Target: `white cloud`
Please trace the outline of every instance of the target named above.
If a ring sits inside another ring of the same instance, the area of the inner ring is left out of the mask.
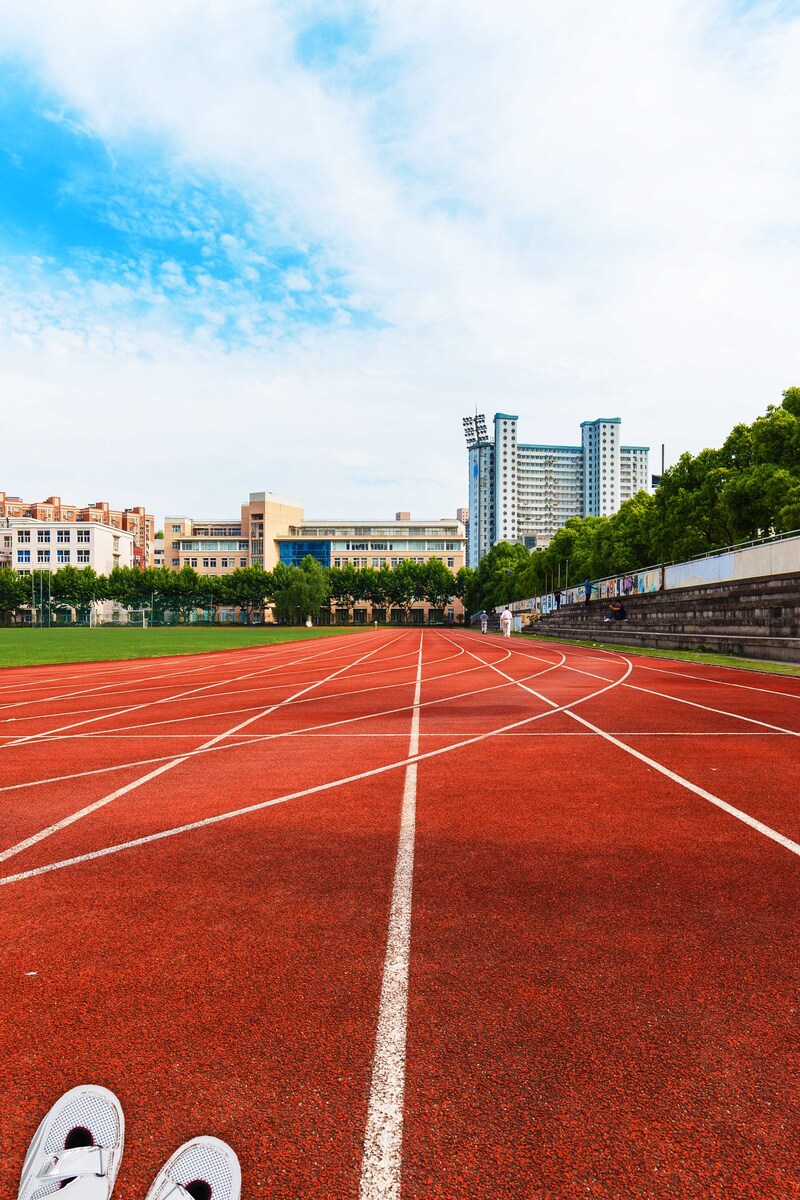
[[[321,274],[339,271],[353,303],[326,300],[342,326],[289,335],[287,317],[314,282],[304,267],[284,271],[285,299],[241,295],[232,318],[248,345],[228,352],[215,343],[223,284],[200,271],[192,281],[165,263],[163,291],[135,267],[128,291],[151,307],[138,318],[119,292],[73,285],[43,264],[39,284],[12,298],[7,325],[21,348],[8,360],[18,384],[47,412],[64,355],[71,358],[70,396],[104,389],[124,361],[123,406],[144,395],[143,410],[170,450],[176,490],[199,508],[232,508],[251,485],[307,495],[309,510],[347,512],[415,506],[436,515],[462,501],[466,486],[458,417],[473,407],[519,411],[524,440],[576,441],[580,419],[620,414],[626,441],[668,445],[668,454],[719,442],[736,419],[749,419],[796,382],[796,281],[800,273],[800,152],[798,148],[800,19],[763,4],[736,18],[721,0],[613,0],[606,4],[427,0],[340,6],[366,18],[371,38],[361,89],[357,64],[313,74],[293,57],[294,35],[316,8],[252,0],[178,0],[162,5],[45,0],[24,7],[1,0],[4,50],[24,54],[82,124],[113,145],[131,136],[156,138],[174,160],[215,176],[260,205]],[[218,242],[247,285],[270,260],[229,233]],[[117,481],[132,439],[109,405],[105,462],[111,437]],[[169,296],[188,292],[207,328],[187,334]],[[352,476],[407,478],[403,496],[393,486],[352,484]],[[27,489],[37,495],[60,467],[41,453],[42,482]],[[153,470],[154,504],[166,504],[164,472]],[[131,479],[147,459],[148,439],[140,434]],[[347,327],[356,309],[374,319],[367,329]]]

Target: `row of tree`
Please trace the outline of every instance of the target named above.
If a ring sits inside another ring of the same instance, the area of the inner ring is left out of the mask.
[[[369,602],[374,609],[402,608],[407,620],[414,602],[426,601],[436,608],[443,608],[453,596],[462,595],[466,572],[455,575],[438,559],[421,564],[408,560],[393,568],[325,568],[310,555],[298,567],[278,564],[271,572],[254,565],[217,576],[202,576],[190,566],[174,572],[166,568],[116,568],[107,576],[99,575],[92,569],[67,565],[53,573],[39,571],[23,577],[10,568],[0,569],[0,619],[7,624],[17,617],[22,609],[49,607],[50,611],[85,621],[94,602],[111,600],[128,609],[147,609],[158,623],[168,612],[177,623],[187,621],[191,612],[203,609],[213,621],[220,608],[237,608],[250,624],[254,615],[271,606],[279,622],[301,623],[332,603],[347,615],[358,602]]]
[[[800,529],[800,387],[784,391],[781,405],[772,406],[751,424],[737,424],[720,449],[705,449],[694,455],[687,452],[664,473],[653,495],[643,491],[622,505],[614,517],[571,518],[546,548],[529,553],[521,546],[499,543],[484,557],[464,592],[465,607],[472,612],[582,582],[637,570],[665,561],[682,561],[695,555],[773,533]]]

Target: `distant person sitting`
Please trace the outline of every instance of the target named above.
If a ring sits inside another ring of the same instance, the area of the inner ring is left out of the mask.
[[[626,619],[627,615],[624,605],[619,600],[613,600],[609,606],[608,615],[604,617],[604,622],[617,621],[621,621]]]

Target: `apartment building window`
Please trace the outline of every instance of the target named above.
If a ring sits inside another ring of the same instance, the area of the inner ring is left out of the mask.
[[[448,567],[452,569],[453,567],[454,569],[455,562],[454,557],[448,557],[447,562]]]
[[[70,530],[57,530],[57,542],[62,543],[70,543]]]
[[[70,550],[57,549],[57,561],[60,563],[70,563]]]
[[[172,561],[172,566],[174,567],[178,567],[180,566],[180,562],[179,558],[173,558]]]
[[[91,535],[89,530],[78,530],[76,535],[78,543],[86,543],[90,542]]]
[[[190,565],[195,568],[198,566],[198,561],[197,557],[192,557],[187,560]]]
[[[242,557],[241,559],[240,557],[240,566],[244,569],[247,565],[247,561],[246,557]]]
[[[172,533],[181,533],[181,527],[180,525],[176,525],[172,524],[171,529]]]
[[[18,562],[23,563],[29,563],[31,560],[31,554],[30,550],[18,550],[17,554],[17,558]]]
[[[50,530],[37,530],[37,541],[40,543],[50,543]]]
[[[227,568],[228,566],[228,558],[223,556],[220,560],[220,564],[222,568]]]
[[[41,550],[37,550],[37,562],[42,563],[50,563],[50,550],[43,550],[39,549]]]
[[[18,533],[18,541],[21,543],[30,543],[30,530],[19,530]]]
[[[90,560],[90,550],[82,550],[78,549],[76,553],[76,558],[78,563],[88,564]]]

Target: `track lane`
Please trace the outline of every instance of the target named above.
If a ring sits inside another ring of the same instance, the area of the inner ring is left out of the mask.
[[[794,1195],[799,1186],[793,1134],[798,1115],[796,1029],[797,888],[786,893],[787,870],[795,866],[783,850],[715,810],[599,737],[585,742],[519,738],[508,756],[486,741],[463,750],[457,771],[442,757],[421,763],[407,1101],[406,1194],[421,1197],[686,1196],[743,1197]]]
[[[798,1115],[782,1101],[784,1084],[797,1096],[795,1066],[786,1062],[787,1032],[762,1005],[747,1030],[745,1011],[759,991],[780,1005],[790,991],[795,939],[786,932],[795,897],[774,895],[781,870],[764,872],[762,840],[693,798],[563,712],[545,716],[546,703],[514,686],[536,665],[496,643],[486,654],[514,682],[455,698],[458,676],[423,682],[418,768],[426,825],[419,825],[413,934],[409,1082],[403,1168],[404,1196],[688,1195],[730,1196],[730,1161],[739,1154],[733,1185],[745,1200],[781,1183],[783,1196],[797,1189],[784,1126]],[[379,892],[386,916],[402,773],[411,760],[404,747],[389,771],[238,819],[15,885],[52,898],[70,874],[90,888],[101,878],[139,876],[194,883],[200,862],[246,863],[269,848],[287,809],[300,833],[330,819],[321,839],[382,839]],[[274,1070],[265,1089],[244,1070],[225,1078],[246,1088],[228,1140],[258,1150],[251,1136],[259,1097],[282,1117],[272,1150],[280,1169],[266,1168],[271,1195],[356,1196],[359,1153],[348,1136],[366,1102],[370,1042],[359,1024],[344,1057],[346,1080],[328,1080],[323,1060],[317,1103],[336,1107],[331,1122],[312,1105],[286,1105],[310,1080]],[[574,669],[557,670],[551,653],[532,686],[555,703],[580,693],[576,713],[586,713],[592,691],[619,680],[620,666],[576,655]],[[276,1044],[301,1027],[310,1052],[319,1021],[331,1015],[313,996],[298,1018],[279,1002],[269,1013],[241,1006],[273,1069]],[[373,740],[395,746],[407,735],[408,703],[404,721],[360,720],[358,743],[343,728],[306,734],[302,755],[336,755],[341,762],[368,751],[365,725],[375,725]],[[260,900],[244,892],[224,897],[218,923],[192,906],[190,922],[212,932],[209,945],[226,951],[228,920],[247,923]],[[214,1040],[218,1054],[236,1043],[228,1020],[220,1035],[207,1016],[216,988],[197,993],[198,1034]],[[676,1010],[662,977],[681,953],[688,962]],[[375,1016],[380,959],[369,944],[363,976]],[[570,978],[537,974],[551,958],[564,975],[559,955],[566,944],[575,951]],[[290,905],[303,906],[314,880],[298,869]],[[324,1144],[319,1128],[332,1129],[343,1120],[343,1155]],[[292,963],[278,973],[286,986],[307,986],[307,976]],[[704,1111],[702,1073],[688,1051],[698,1042],[711,1096]],[[745,955],[761,929],[767,935],[748,978]],[[257,962],[274,947],[271,933],[246,947]],[[322,969],[328,961],[317,942],[315,917],[308,953]],[[599,1011],[575,1026],[573,1018],[596,994]],[[741,933],[737,889],[744,880],[743,904],[753,903]],[[142,1121],[162,1106],[151,1090],[143,1100]],[[617,685],[596,705],[607,715],[621,693]],[[230,1131],[232,1115],[212,1098],[211,1109]],[[551,1006],[527,1020],[526,1007],[543,996]],[[362,690],[353,689],[353,708],[364,717]],[[471,676],[484,683],[496,671],[476,667]],[[675,736],[650,730],[656,749]],[[217,1006],[239,999],[233,982]],[[593,1090],[607,1101],[598,1123]],[[304,1070],[313,1071],[313,1056],[300,1050]],[[721,1056],[711,1053],[715,1035],[724,1038]],[[596,1058],[612,1037],[610,1062]],[[425,635],[432,659],[438,633]],[[637,746],[648,731],[627,730]],[[741,835],[752,838],[743,863]],[[345,1027],[334,1013],[333,1038]],[[519,961],[519,987],[508,969]],[[708,1154],[719,1172],[709,1181]],[[245,774],[251,787],[257,756]],[[149,946],[154,967],[162,949]],[[607,795],[609,778],[623,785]],[[733,971],[746,970],[737,989]],[[761,730],[757,742],[777,740]],[[424,756],[433,740],[437,757]]]

